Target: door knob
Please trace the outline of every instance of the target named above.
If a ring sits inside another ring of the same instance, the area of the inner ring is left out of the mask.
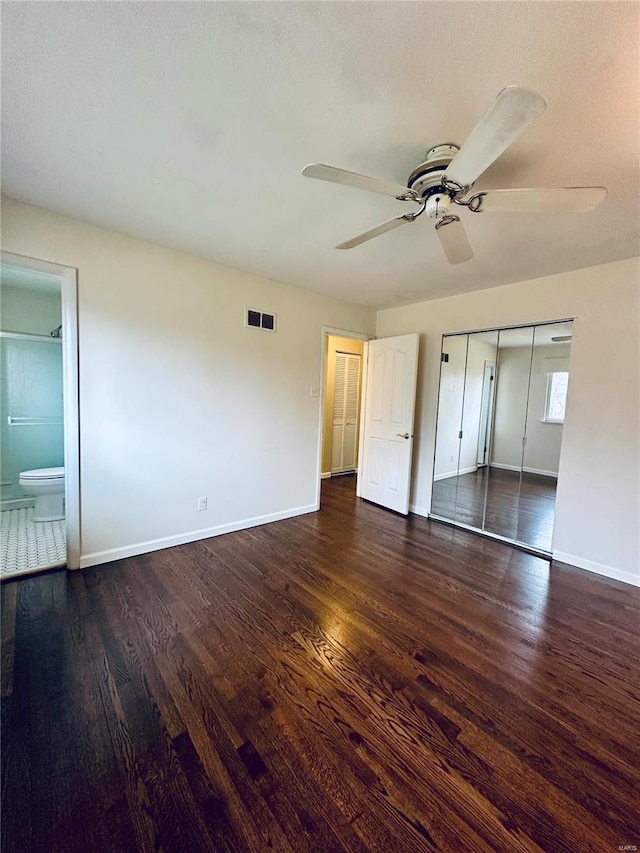
[[[407,432],[406,432],[402,434],[398,433],[396,435],[405,439],[409,439],[411,437],[409,433]]]

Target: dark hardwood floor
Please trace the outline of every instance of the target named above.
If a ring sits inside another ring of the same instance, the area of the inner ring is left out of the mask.
[[[478,529],[483,529],[541,550],[551,552],[557,482],[554,478],[525,472],[521,473],[502,469],[485,467],[457,477],[450,477],[434,482],[432,498],[432,513]]]
[[[403,518],[354,498],[352,477],[324,482],[322,512],[74,573],[63,572],[7,582],[2,586],[3,851],[277,851],[401,851],[610,852],[640,842],[640,591],[422,518]]]

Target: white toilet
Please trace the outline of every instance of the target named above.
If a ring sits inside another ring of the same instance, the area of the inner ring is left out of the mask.
[[[35,506],[33,516],[33,522],[46,522],[64,519],[65,472],[63,467],[37,469],[21,472],[19,476],[19,484],[29,496],[35,496]]]

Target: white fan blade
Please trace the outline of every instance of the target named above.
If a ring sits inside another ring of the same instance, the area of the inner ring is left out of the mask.
[[[451,221],[441,224],[436,223],[436,231],[446,255],[451,264],[455,264],[470,260],[473,256],[473,251],[470,245],[464,228],[462,223],[458,217],[447,217]]]
[[[413,221],[414,217],[405,215],[390,220],[345,242],[335,247],[337,249],[349,249],[374,238],[386,232]]]
[[[513,85],[507,87],[500,92],[494,102],[472,131],[446,170],[444,177],[463,187],[471,186],[481,174],[528,128],[530,124],[544,112],[547,104],[542,97],[533,91]]]
[[[606,198],[607,190],[603,187],[566,187],[568,188],[538,189],[508,189],[488,190],[479,194],[481,198],[479,210],[489,212],[524,212],[528,211],[551,212],[588,212],[593,210]]]
[[[340,184],[377,193],[399,199],[416,199],[416,194],[404,186],[362,175],[322,164],[310,164],[301,171],[303,176]]]

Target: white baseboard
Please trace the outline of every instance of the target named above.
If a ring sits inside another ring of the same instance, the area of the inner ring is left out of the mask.
[[[321,473],[321,479],[326,479],[332,477],[331,472],[325,472]]]
[[[546,470],[527,467],[524,467],[523,470],[526,473],[530,473],[547,477],[552,478],[558,480],[558,472],[550,471]]]
[[[204,529],[126,546],[83,555],[80,559],[80,569],[96,565],[168,548],[244,529],[290,518],[317,511],[320,507],[316,504],[300,507]]]
[[[616,569],[610,566],[592,561],[564,552],[553,550],[553,560],[557,561],[619,581],[640,587],[640,574],[636,574]]]
[[[429,517],[429,511],[424,508],[414,504],[409,504],[409,511],[414,514],[424,517]]]
[[[556,472],[540,469],[528,467],[523,467],[522,469],[525,473],[529,473],[551,477],[557,479],[559,474]],[[490,467],[518,472],[521,470],[519,466],[500,463],[492,462]]]
[[[438,481],[444,479],[463,475],[469,473],[475,473],[478,469],[477,465],[475,465],[470,467],[441,474],[435,476],[433,481]]]

